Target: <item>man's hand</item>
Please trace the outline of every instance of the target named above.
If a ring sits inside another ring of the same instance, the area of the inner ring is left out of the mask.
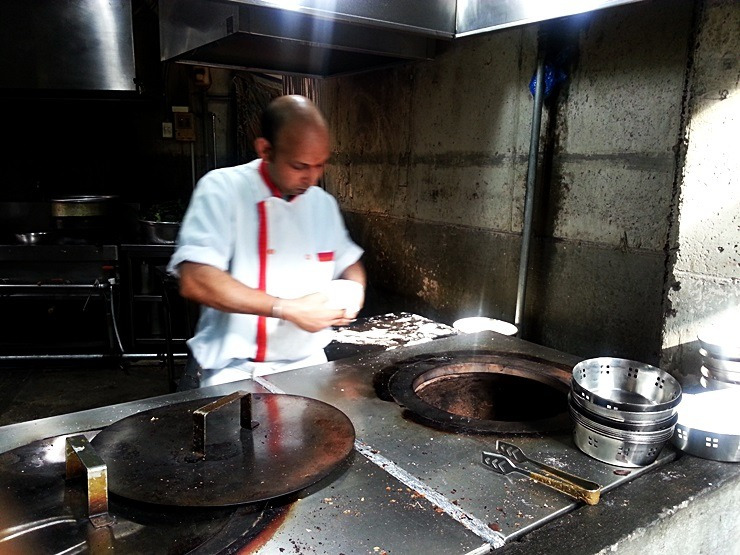
[[[281,313],[280,317],[309,332],[316,332],[331,326],[344,326],[350,324],[357,314],[346,314],[345,310],[330,307],[328,297],[321,293],[315,293],[296,299],[277,299],[260,290],[250,288],[235,280],[227,273],[217,268],[202,264],[186,262],[180,265],[180,292],[182,296],[200,304],[226,312],[253,314],[263,316],[276,316],[274,306],[279,302]]]
[[[295,299],[284,299],[280,301],[282,309],[282,318],[293,323],[305,331],[316,332],[331,326],[342,326],[347,325],[353,321],[342,309],[329,308],[328,297],[321,293],[315,293]]]

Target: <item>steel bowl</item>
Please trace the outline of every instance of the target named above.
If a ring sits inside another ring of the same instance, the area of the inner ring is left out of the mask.
[[[718,325],[708,326],[701,330],[697,336],[701,349],[711,357],[718,359],[733,361],[740,361],[740,335],[737,331],[739,322],[728,322],[724,325]]]
[[[571,391],[585,401],[587,406],[592,405],[614,411],[637,412],[662,412],[675,407],[680,403],[682,390],[678,381],[665,371],[651,365],[626,359],[606,357],[583,360],[575,366],[572,373]]]
[[[636,432],[646,435],[651,432],[661,432],[673,427],[676,423],[678,419],[678,412],[674,411],[666,418],[662,418],[658,420],[649,420],[634,422],[616,421],[605,418],[585,408],[577,402],[577,398],[569,394],[568,396],[571,415],[577,413],[581,418],[586,420],[592,428],[603,432],[607,434],[617,434],[631,432]]]
[[[700,381],[701,386],[707,390],[714,390],[733,389],[740,390],[740,384],[736,384],[732,382],[728,382],[717,379],[713,377],[709,377],[702,375]]]
[[[51,233],[46,231],[39,231],[41,232],[36,232],[16,233],[15,236],[18,242],[25,245],[34,245],[44,243],[48,241],[51,237]]]
[[[175,244],[180,228],[180,222],[167,222],[144,220],[139,220],[145,235],[147,242],[155,244]]]
[[[717,461],[740,462],[740,390],[717,390],[713,391],[692,387],[687,392],[678,412],[679,418],[676,427],[676,433],[672,438],[673,444],[680,449],[695,456]]]
[[[699,351],[702,356],[703,365],[712,369],[716,369],[736,373],[740,375],[740,361],[729,359],[714,357],[709,352],[702,348]]]
[[[701,373],[704,377],[734,385],[740,385],[740,373],[733,372],[729,372],[703,365],[701,368]]]
[[[585,400],[581,395],[574,395],[569,393],[570,402],[575,404],[588,414],[597,417],[608,420],[612,425],[617,426],[620,424],[634,424],[639,425],[666,421],[675,415],[678,407],[671,407],[665,410],[661,411],[637,412],[611,409],[597,405]]]
[[[573,439],[576,446],[585,454],[597,460],[613,465],[624,467],[637,467],[646,466],[655,462],[666,443],[671,439],[675,430],[675,423],[665,429],[647,432],[640,432],[620,430],[599,426],[592,420],[584,416],[571,405],[570,410],[571,416],[574,422]]]

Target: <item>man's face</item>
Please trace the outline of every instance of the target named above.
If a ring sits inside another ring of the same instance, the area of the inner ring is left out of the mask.
[[[268,156],[270,177],[281,192],[285,195],[301,195],[310,187],[316,185],[323,174],[324,167],[330,156],[329,134],[326,129],[317,126],[293,125],[282,130],[276,140],[276,144],[270,146]]]

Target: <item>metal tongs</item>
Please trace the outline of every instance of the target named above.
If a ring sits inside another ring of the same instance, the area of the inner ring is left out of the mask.
[[[520,448],[512,444],[497,440],[495,446],[495,452],[482,451],[482,463],[500,474],[506,475],[512,472],[517,472],[527,476],[533,480],[548,486],[590,505],[596,505],[600,499],[601,485],[571,474],[527,457]],[[527,462],[531,463],[542,469],[544,473],[534,472],[516,464]]]

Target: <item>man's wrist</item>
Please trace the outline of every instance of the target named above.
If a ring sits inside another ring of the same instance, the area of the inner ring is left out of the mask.
[[[282,299],[276,298],[272,306],[271,313],[271,317],[276,318],[281,320],[284,319],[283,314],[283,308]]]

